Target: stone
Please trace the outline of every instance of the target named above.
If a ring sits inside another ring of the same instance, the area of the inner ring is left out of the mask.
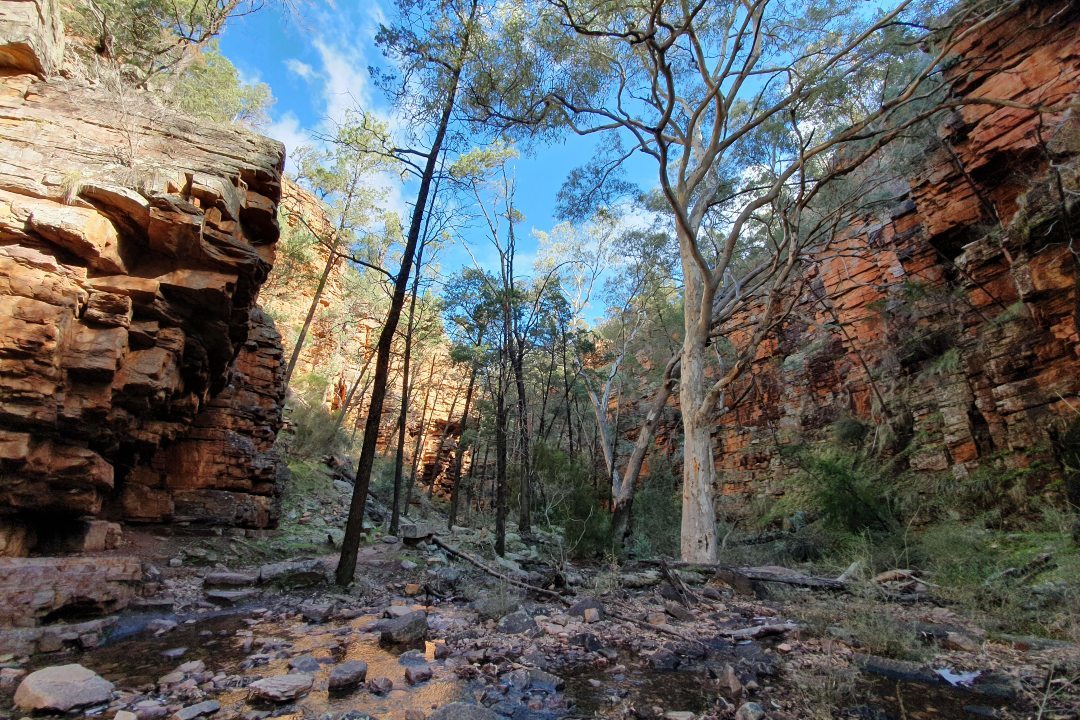
[[[668,711],[663,715],[664,720],[693,720],[697,717],[695,713],[687,711]]]
[[[321,667],[319,661],[309,654],[304,654],[291,659],[289,665],[290,670],[303,673],[316,673]]]
[[[422,611],[416,611],[400,617],[380,622],[380,641],[385,644],[407,645],[416,643],[424,639],[427,633],[427,615]]]
[[[329,691],[342,691],[354,688],[364,683],[367,675],[368,667],[366,662],[354,660],[341,663],[332,670],[329,679]]]
[[[597,608],[589,607],[584,610],[583,618],[585,623],[594,623],[601,620],[600,612]]]
[[[301,615],[306,622],[313,624],[320,624],[326,622],[335,606],[331,603],[325,602],[310,602],[301,606]]]
[[[532,634],[540,631],[535,621],[524,610],[519,610],[501,618],[497,625],[499,632],[510,634]]]
[[[366,686],[371,693],[378,695],[385,695],[391,692],[393,688],[393,683],[391,679],[384,677],[377,677],[367,682]]]
[[[327,578],[326,568],[318,559],[301,559],[267,564],[260,567],[259,572],[259,582],[264,583],[271,583],[289,587],[304,587],[326,583]]]
[[[258,576],[252,573],[245,572],[223,571],[214,571],[206,575],[203,579],[203,587],[233,588],[254,586],[258,581]]]
[[[174,660],[179,658],[186,654],[188,649],[185,647],[177,647],[165,650],[161,652],[161,656],[166,659]]]
[[[115,713],[112,720],[138,720],[138,716],[134,713],[126,710],[120,710]]]
[[[230,606],[240,604],[253,598],[258,595],[258,591],[254,589],[228,590],[220,589],[211,589],[204,593],[207,600],[219,605]]]
[[[405,672],[405,677],[407,684],[414,685],[430,680],[433,676],[433,672],[430,666],[425,663],[424,664],[412,665],[407,666]]]
[[[604,605],[598,598],[589,597],[578,601],[569,607],[566,612],[571,616],[584,617],[585,611],[589,609],[594,609],[598,611],[602,614],[604,610]]]
[[[980,645],[977,641],[962,633],[949,631],[946,635],[942,643],[945,648],[951,650],[965,652],[976,652],[980,649]]]
[[[49,618],[63,617],[69,609],[75,609],[81,615],[92,614],[105,615],[126,608],[134,598],[142,582],[142,567],[138,559],[127,557],[103,557],[91,558],[66,556],[62,557],[0,558],[0,626],[30,626]]]
[[[0,691],[7,692],[12,692],[26,675],[26,670],[21,668],[5,667],[0,669]]]
[[[45,711],[66,712],[75,709],[108,702],[112,698],[113,684],[102,678],[92,671],[78,664],[70,664],[61,666],[51,666],[31,673],[24,678],[17,689],[14,698],[15,705],[25,711]]]
[[[415,583],[407,583],[404,589],[404,594],[407,596],[414,596],[418,595],[422,592],[422,588],[419,584]]]
[[[132,709],[134,713],[139,720],[160,720],[168,715],[168,710],[161,702],[154,700],[143,700],[135,704]]]
[[[5,3],[2,15],[3,21],[0,25],[0,67],[48,76],[58,72],[62,67],[65,41],[63,25],[54,3],[49,0],[33,0]]]
[[[171,720],[190,720],[215,714],[221,710],[221,706],[219,702],[215,700],[208,700],[181,709],[172,714]]]
[[[757,702],[747,702],[740,706],[736,712],[735,720],[765,720],[767,716],[763,708]]]
[[[429,720],[500,720],[500,715],[482,706],[458,702],[451,702],[437,709],[429,716]]]
[[[476,599],[469,606],[483,618],[497,620],[517,609],[521,603],[521,598],[505,594],[497,594],[493,593]]]
[[[266,678],[254,682],[247,686],[252,698],[280,703],[294,700],[306,694],[311,690],[314,679],[311,674],[297,673]]]

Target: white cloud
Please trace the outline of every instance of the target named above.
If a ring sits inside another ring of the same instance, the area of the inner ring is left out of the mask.
[[[265,129],[269,136],[282,142],[286,148],[286,158],[290,170],[296,170],[292,164],[296,149],[301,145],[310,143],[309,133],[302,128],[296,115],[291,112],[287,112]]]
[[[309,81],[314,78],[315,72],[312,66],[295,58],[290,58],[285,61],[286,66],[290,72],[302,79]]]
[[[317,38],[313,44],[320,57],[323,66],[320,75],[323,85],[322,91],[325,104],[325,115],[333,124],[340,124],[345,118],[348,112],[356,107],[371,108],[372,104],[368,82],[367,64],[361,54],[352,49],[346,49],[330,44],[323,38]]]

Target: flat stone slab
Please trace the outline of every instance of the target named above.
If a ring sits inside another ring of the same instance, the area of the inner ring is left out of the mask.
[[[102,678],[92,671],[78,664],[47,667],[29,674],[23,680],[16,691],[14,699],[15,705],[26,711],[44,711],[67,712],[73,709],[109,702],[112,698],[113,684]]]

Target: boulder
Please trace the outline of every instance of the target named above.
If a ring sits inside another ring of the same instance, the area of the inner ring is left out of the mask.
[[[367,662],[353,660],[344,662],[336,666],[330,674],[328,687],[330,691],[342,691],[354,688],[364,683],[366,679],[368,668]]]
[[[108,702],[112,699],[113,684],[102,678],[92,671],[78,664],[70,664],[61,666],[52,666],[31,673],[23,679],[16,691],[14,699],[15,705],[26,712],[42,711],[65,712],[75,709]]]
[[[293,701],[311,691],[314,679],[311,674],[298,673],[266,678],[251,683],[248,687],[251,698],[279,703]]]
[[[259,568],[259,583],[271,583],[288,587],[303,587],[321,584],[327,582],[327,571],[322,562],[316,559],[298,559],[266,564]]]
[[[385,644],[398,645],[408,645],[422,641],[427,635],[427,617],[424,611],[415,611],[401,617],[383,621],[379,623],[380,641]]]
[[[532,634],[539,631],[537,624],[524,610],[519,610],[501,618],[497,625],[498,630],[503,633],[510,634]]]

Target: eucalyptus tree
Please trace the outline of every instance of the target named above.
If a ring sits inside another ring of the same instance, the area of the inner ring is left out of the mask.
[[[684,335],[680,353],[679,397],[684,439],[681,551],[684,560],[715,562],[717,546],[714,500],[713,417],[725,410],[728,390],[754,357],[762,340],[785,315],[794,294],[785,291],[802,270],[801,259],[810,235],[803,228],[804,213],[826,180],[850,173],[912,121],[911,106],[932,100],[938,88],[933,79],[957,42],[1018,2],[966,1],[938,27],[929,27],[929,3],[895,0],[872,10],[857,3],[828,0],[627,0],[615,3],[592,0],[549,0],[506,14],[502,34],[516,39],[503,44],[513,56],[517,92],[494,97],[480,92],[470,99],[494,121],[532,129],[568,128],[580,134],[618,135],[625,144],[606,142],[609,158],[593,167],[598,187],[619,163],[636,154],[650,160],[678,242],[683,287]],[[711,367],[710,346],[722,322],[755,306],[746,334],[719,367]],[[507,62],[495,59],[485,69],[491,85],[506,85]]]
[[[289,386],[313,321],[320,307],[325,290],[333,272],[347,259],[384,273],[380,266],[363,259],[369,249],[356,247],[359,242],[370,243],[377,234],[368,230],[382,221],[385,226],[394,227],[394,222],[387,222],[382,208],[386,193],[372,188],[374,175],[388,168],[386,159],[370,152],[378,136],[352,116],[336,129],[332,142],[324,149],[304,148],[299,155],[296,182],[321,201],[325,218],[315,215],[300,196],[289,197],[282,203],[281,211],[287,222],[300,225],[313,237],[326,257],[286,367],[284,385]]]
[[[337,584],[347,587],[353,580],[363,527],[363,520],[389,373],[391,348],[404,304],[415,254],[431,199],[432,187],[441,161],[466,69],[473,59],[473,43],[482,31],[478,22],[481,9],[479,0],[398,0],[396,23],[380,27],[376,40],[390,61],[396,64],[398,74],[383,74],[379,79],[382,87],[394,90],[400,107],[409,111],[413,125],[425,127],[428,139],[425,150],[397,147],[388,143],[386,152],[415,172],[418,183],[399,268],[394,280],[389,310],[377,343],[376,362],[361,451],[357,463],[356,479],[336,574]]]

